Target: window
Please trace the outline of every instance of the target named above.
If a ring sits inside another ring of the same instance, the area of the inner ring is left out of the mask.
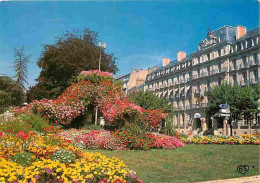
[[[189,72],[189,78],[192,79],[192,72]]]
[[[247,40],[247,48],[250,48],[252,45],[252,41],[251,40]]]
[[[210,80],[207,80],[207,88],[209,91],[210,87]]]
[[[237,51],[240,51],[241,49],[241,43],[237,43]]]
[[[196,58],[198,59],[198,63],[200,63],[200,57]]]
[[[221,78],[219,78],[218,81],[218,85],[221,85]]]
[[[210,60],[210,54],[207,54],[207,60]]]
[[[220,64],[219,62],[218,67],[219,72],[221,72],[221,62]]]
[[[243,57],[243,62],[244,68],[248,66],[247,65],[246,57]]]
[[[221,50],[218,50],[218,55],[220,58],[221,54]]]
[[[233,75],[233,81],[235,85],[237,82],[237,80],[236,75]]]
[[[258,70],[254,70],[253,72],[254,74],[254,78],[258,78]]]
[[[237,62],[235,58],[232,62],[234,70],[235,69],[236,71],[237,67]]]
[[[197,76],[200,77],[200,69],[197,69]]]
[[[244,81],[247,81],[247,73],[243,73],[243,77]]]
[[[200,82],[197,83],[197,89],[199,93],[200,91]]]
[[[253,53],[253,58],[255,62],[255,64],[259,64],[258,63],[257,53],[255,53],[254,55]]]

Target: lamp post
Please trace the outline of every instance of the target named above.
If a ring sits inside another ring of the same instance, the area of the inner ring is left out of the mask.
[[[100,41],[99,40],[98,45],[100,48],[99,64],[99,67],[98,68],[100,72],[101,68],[100,70],[101,65],[101,48],[106,49],[106,45],[107,46],[105,42],[102,46],[102,42]],[[98,112],[98,108],[96,105],[95,114],[95,125],[97,125]]]
[[[101,63],[101,48],[106,49],[106,45],[107,46],[105,42],[102,46],[102,42],[100,40],[98,43],[99,48],[100,46],[100,51],[99,64],[99,72],[101,69],[100,70]]]

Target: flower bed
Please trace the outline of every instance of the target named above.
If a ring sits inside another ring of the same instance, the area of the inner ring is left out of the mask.
[[[51,134],[49,135],[40,136],[34,133],[22,131],[16,134],[12,133],[1,133],[0,142],[1,140],[0,153],[0,182],[78,182],[136,182],[143,182],[138,180],[134,172],[128,169],[126,165],[123,162],[116,158],[109,158],[99,153],[91,153],[85,152],[76,147],[72,146],[69,141],[56,135]]]
[[[112,132],[104,130],[93,130],[89,131],[85,130],[70,130],[63,132],[59,134],[67,139],[72,141],[76,146],[89,149],[94,149],[117,150],[123,150],[127,149],[132,150],[138,150],[161,149],[175,149],[180,147],[184,147],[186,145],[182,141],[175,137],[154,133],[145,133],[141,136],[129,134],[126,130],[117,130],[116,132]]]
[[[258,145],[260,144],[260,140],[259,135],[250,135],[232,136],[224,137],[226,136],[198,136],[198,135],[190,137],[191,136],[184,135],[180,135],[180,137],[179,137],[184,143],[189,144],[191,143],[196,144],[232,144],[230,145],[237,144],[237,145],[248,144]]]

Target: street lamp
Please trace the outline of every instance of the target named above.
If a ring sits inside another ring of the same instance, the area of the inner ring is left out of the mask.
[[[99,64],[99,71],[100,71],[101,57],[101,48],[106,49],[106,45],[107,46],[105,42],[102,46],[102,42],[100,40],[98,43],[99,48],[100,46],[100,51]]]
[[[98,68],[100,72],[101,68],[100,70],[101,60],[101,48],[106,49],[106,45],[107,46],[105,42],[102,46],[102,42],[100,41],[98,41],[98,45],[100,48],[99,64],[99,68]],[[97,125],[98,112],[98,108],[96,105],[95,114],[95,125]]]

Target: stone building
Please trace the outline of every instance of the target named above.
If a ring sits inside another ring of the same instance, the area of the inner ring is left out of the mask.
[[[125,94],[128,95],[132,92],[135,91],[139,90],[143,90],[143,89],[148,71],[146,70],[138,70],[134,68],[133,68],[131,73],[122,76],[118,76],[116,80],[121,80],[123,82],[122,89]]]
[[[235,27],[229,26],[224,26],[214,31],[208,31],[206,38],[199,43],[197,51],[188,55],[183,51],[177,52],[177,59],[171,62],[169,58],[163,58],[162,67],[154,67],[147,76],[144,89],[153,91],[157,96],[166,98],[171,101],[176,111],[174,118],[174,122],[179,132],[196,134],[203,133],[206,129],[217,135],[229,135],[229,126],[224,118],[213,118],[206,115],[205,108],[207,105],[207,96],[210,90],[215,86],[219,85],[225,81],[226,82],[233,85],[236,84],[243,86],[246,84],[252,85],[258,83],[260,79],[258,74],[260,69],[259,62],[259,27],[255,29],[247,31],[246,27],[240,26]],[[249,124],[243,120],[237,126],[233,128],[233,135],[249,133]],[[253,130],[259,129],[259,114],[254,121]]]

